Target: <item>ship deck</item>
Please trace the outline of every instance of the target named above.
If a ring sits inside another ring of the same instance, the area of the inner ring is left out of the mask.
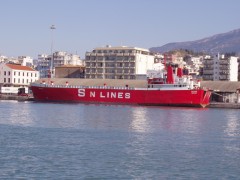
[[[52,81],[54,85],[66,85],[66,81],[68,84],[68,85],[79,86],[102,86],[106,85],[107,86],[120,87],[124,87],[128,86],[130,88],[147,88],[147,81],[145,80],[135,80],[109,79],[91,79],[65,78],[42,78],[35,82],[36,83],[41,83],[45,82],[47,84],[51,84]]]

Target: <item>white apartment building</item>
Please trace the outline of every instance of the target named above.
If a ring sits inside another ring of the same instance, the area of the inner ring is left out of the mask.
[[[19,63],[18,59],[17,58],[4,56],[1,55],[0,58],[0,63]]]
[[[26,66],[33,67],[33,59],[31,57],[27,56],[18,56],[18,60],[19,62],[22,66]]]
[[[15,64],[9,64],[1,63],[0,66],[0,86],[11,87],[25,87],[29,86],[30,83],[35,81],[39,79],[39,75],[38,71],[35,70],[30,67],[26,66],[23,66]]]
[[[117,47],[105,46],[107,47],[99,47],[92,50],[92,52],[86,52],[85,57],[85,64],[86,68],[85,73],[85,78],[102,79],[141,79],[146,77],[147,70],[153,69],[154,60],[155,58],[154,54],[147,49],[132,47],[123,46]]]
[[[55,74],[55,67],[59,67],[65,65],[70,65],[83,66],[84,63],[83,60],[81,60],[79,55],[71,54],[62,51],[58,51],[53,53],[53,56],[51,55],[42,54],[38,55],[38,62],[37,69],[40,73],[40,78],[49,77],[51,70],[51,66],[53,69],[53,74]]]
[[[36,69],[40,72],[39,73],[40,78],[44,78],[49,77],[50,73],[51,59],[51,57],[49,55],[45,54],[39,54],[38,56]]]
[[[203,77],[204,80],[221,81],[238,81],[238,58],[233,56],[227,57],[224,55],[220,55],[218,54],[213,57],[209,56],[207,56],[204,58]]]
[[[81,60],[79,55],[70,54],[66,52],[60,51],[58,51],[53,54],[53,67],[58,67],[64,65],[78,65],[82,66],[83,65],[83,61]]]
[[[0,63],[6,63],[4,62],[8,61],[8,57],[1,55],[0,56]]]
[[[203,66],[203,57],[201,56],[197,57],[190,57],[184,61],[186,62],[185,68],[186,66],[189,71],[189,74],[192,75],[199,75],[200,71],[200,70]]]

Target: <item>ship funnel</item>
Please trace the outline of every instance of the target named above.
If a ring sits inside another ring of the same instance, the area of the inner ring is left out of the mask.
[[[169,84],[173,84],[174,83],[173,70],[171,66],[168,66],[167,69],[167,83]]]
[[[178,68],[177,71],[177,75],[180,79],[183,75],[183,71],[182,68]]]

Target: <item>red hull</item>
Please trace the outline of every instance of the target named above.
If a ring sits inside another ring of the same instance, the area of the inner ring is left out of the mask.
[[[99,89],[95,88],[83,88],[55,87],[47,86],[45,87],[33,86],[31,87],[34,97],[34,99],[38,101],[56,101],[73,102],[96,103],[128,104],[150,105],[155,106],[159,105],[168,106],[186,106],[203,107],[208,106],[211,92],[200,89],[188,90],[164,90],[142,89],[111,89],[103,88]]]

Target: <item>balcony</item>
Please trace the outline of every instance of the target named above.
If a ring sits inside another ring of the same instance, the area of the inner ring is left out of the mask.
[[[206,80],[213,80],[213,76],[211,75],[203,75],[203,79]]]
[[[204,68],[203,73],[205,75],[213,75],[213,70],[205,70]]]
[[[230,76],[221,76],[220,75],[219,80],[230,80]]]
[[[213,70],[213,67],[204,67],[204,70]]]
[[[104,56],[106,54],[102,53],[96,53],[96,56]]]
[[[213,61],[204,61],[203,64],[206,65],[213,65],[214,64]]]
[[[137,53],[130,53],[127,55],[132,56],[136,56]]]
[[[117,53],[114,55],[119,56],[123,56],[125,54],[123,53]]]
[[[219,64],[222,65],[230,65],[229,61],[220,61]]]
[[[231,67],[226,66],[225,67],[221,67],[218,69],[223,70],[228,70],[229,72],[230,68]]]
[[[96,74],[103,74],[103,71],[96,71]]]
[[[220,71],[219,74],[222,75],[229,75],[231,73],[228,71]]]

